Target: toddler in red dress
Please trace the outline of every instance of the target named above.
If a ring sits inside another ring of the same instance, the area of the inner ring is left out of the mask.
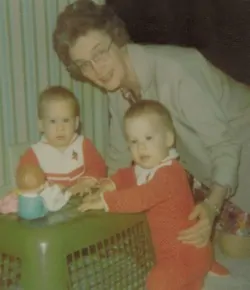
[[[102,193],[86,197],[79,210],[85,211],[91,209],[104,209],[110,212],[130,213],[143,212],[147,215],[156,257],[156,264],[149,274],[146,286],[148,290],[202,290],[204,279],[211,267],[213,260],[211,245],[209,244],[201,248],[197,248],[192,245],[180,243],[177,238],[180,231],[191,226],[194,222],[187,219],[194,206],[193,196],[191,191],[186,173],[178,161],[178,154],[173,148],[175,139],[173,126],[167,110],[164,106],[157,102],[150,100],[145,100],[137,103],[129,108],[124,117],[125,134],[135,164],[129,168],[120,169],[117,173],[101,182]]]

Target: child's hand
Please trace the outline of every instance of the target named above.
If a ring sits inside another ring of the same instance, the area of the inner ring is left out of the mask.
[[[113,191],[117,188],[116,187],[114,183],[111,179],[107,178],[104,178],[99,181],[100,191],[105,192],[109,191]]]
[[[108,191],[112,191],[116,189],[115,185],[111,179],[107,178],[102,178],[104,179],[99,180],[98,187],[99,187],[97,191],[94,192],[96,193],[91,193],[87,195],[83,198],[83,202],[81,206],[78,209],[83,212],[89,210],[96,210],[105,209],[105,205],[101,196],[101,194]]]
[[[80,194],[80,196],[84,195],[86,193],[90,193],[92,187],[95,187],[99,185],[98,180],[94,179],[96,178],[88,177],[83,177],[79,179],[76,184],[72,186],[69,190],[72,195],[75,195]]]
[[[78,211],[84,212],[88,210],[100,210],[105,208],[105,205],[100,195],[100,193],[97,194],[89,195],[84,198],[83,201],[82,205],[78,208],[80,210]]]

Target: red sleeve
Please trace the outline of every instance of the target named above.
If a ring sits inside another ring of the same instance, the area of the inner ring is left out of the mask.
[[[155,174],[154,178],[147,183],[139,186],[135,186],[128,188],[104,193],[103,196],[104,199],[110,212],[141,212],[146,211],[160,203],[166,201],[173,202],[181,205],[183,201],[183,196],[188,197],[189,202],[192,202],[191,193],[185,172],[180,166],[179,164],[174,164],[171,166],[166,166],[159,169]]]
[[[116,185],[116,189],[119,190],[129,188],[136,185],[136,182],[134,172],[132,167],[128,168],[119,169],[114,175],[110,176],[110,178],[114,183]]]
[[[89,139],[85,138],[83,144],[83,151],[86,169],[85,174],[85,176],[88,176],[98,178],[106,177],[107,173],[106,172],[106,165],[104,161],[104,160],[100,154]]]
[[[31,149],[33,148],[29,148],[20,158],[18,165],[19,166],[25,164],[30,164],[39,166],[39,162],[33,150]]]

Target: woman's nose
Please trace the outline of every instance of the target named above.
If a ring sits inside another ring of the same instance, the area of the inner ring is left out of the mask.
[[[98,62],[92,61],[91,64],[92,64],[92,68],[95,74],[98,78],[103,76],[104,72],[104,64]]]

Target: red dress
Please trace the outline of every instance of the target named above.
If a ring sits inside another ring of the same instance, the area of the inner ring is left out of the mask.
[[[156,265],[149,274],[147,281],[147,290],[198,290],[202,289],[203,281],[211,266],[212,260],[212,251],[210,245],[202,248],[197,248],[191,245],[187,245],[182,243],[177,240],[178,232],[189,227],[195,223],[188,220],[188,216],[194,207],[193,197],[185,171],[178,162],[174,160],[169,166],[163,166],[156,171],[152,179],[145,184],[138,186],[136,183],[136,179],[133,167],[119,170],[111,179],[116,184],[116,190],[111,192],[104,192],[103,197],[107,207],[110,212],[121,212],[125,213],[144,212],[146,213],[151,232],[152,239],[156,256]]]

